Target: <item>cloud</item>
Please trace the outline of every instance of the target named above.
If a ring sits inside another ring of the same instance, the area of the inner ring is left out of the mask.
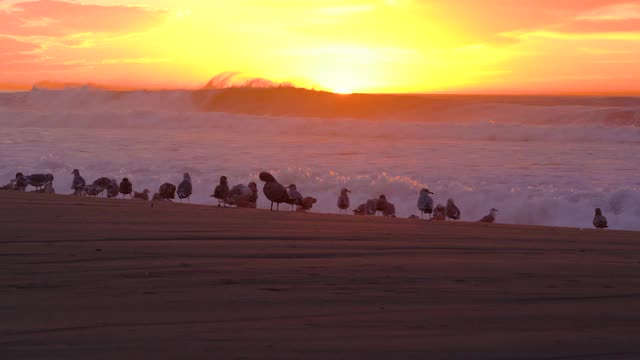
[[[4,36],[0,36],[0,55],[20,53],[33,51],[39,48],[39,46],[35,44],[18,40],[13,38]]]
[[[597,21],[613,21],[635,19],[640,19],[640,4],[634,3],[622,3],[603,7],[582,13],[576,17],[576,20]]]
[[[135,63],[142,64],[146,64],[164,62],[169,62],[175,60],[171,58],[120,58],[118,59],[107,59],[100,62],[103,64],[120,64],[124,63],[128,64]]]
[[[124,33],[144,31],[162,25],[168,14],[164,11],[132,6],[109,6],[89,5],[50,0],[41,0],[16,3],[4,10],[0,10],[0,35],[31,36],[45,36],[56,37],[88,32],[95,33]]]

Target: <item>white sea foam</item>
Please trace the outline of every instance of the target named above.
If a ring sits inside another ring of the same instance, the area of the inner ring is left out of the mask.
[[[137,191],[147,188],[155,192],[162,182],[179,183],[183,172],[191,173],[194,186],[192,202],[214,204],[209,197],[220,175],[227,175],[231,185],[256,181],[261,189],[257,173],[269,170],[283,184],[295,183],[302,194],[319,198],[313,211],[338,213],[335,203],[341,187],[352,189],[351,202],[353,206],[384,193],[396,206],[397,214],[404,217],[417,212],[416,206],[419,190],[426,186],[433,191],[436,203],[445,203],[448,197],[455,198],[465,220],[477,220],[494,207],[500,210],[498,220],[505,223],[590,227],[594,207],[601,207],[613,228],[640,230],[640,156],[640,130],[634,106],[592,105],[567,106],[480,102],[460,107],[441,107],[435,115],[415,113],[388,120],[349,120],[246,115],[200,111],[188,92],[120,93],[76,89],[57,92],[46,91],[0,95],[0,181],[7,182],[18,170],[27,173],[50,172],[55,175],[54,185],[58,193],[70,193],[71,170],[77,167],[88,182],[103,176],[131,179]],[[260,191],[259,207],[269,207]]]

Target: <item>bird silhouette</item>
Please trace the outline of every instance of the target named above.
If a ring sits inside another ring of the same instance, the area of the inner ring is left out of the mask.
[[[433,206],[434,202],[430,195],[435,194],[428,189],[425,188],[420,191],[419,197],[417,203],[417,207],[421,214],[421,219],[423,219],[425,213],[429,214],[430,219],[433,211]]]
[[[221,176],[219,182],[219,183],[214,190],[214,194],[210,195],[218,200],[218,208],[222,205],[226,206],[226,205],[224,201],[228,198],[230,190],[228,185],[228,181],[226,176]]]
[[[348,209],[350,205],[350,200],[348,195],[351,191],[345,188],[343,188],[339,197],[338,196],[337,207],[339,208],[339,212],[342,213],[342,212],[347,213]]]
[[[277,206],[276,211],[279,211],[279,204],[285,202],[289,201],[289,196],[285,187],[279,183],[277,181],[270,173],[266,172],[261,172],[259,176],[260,180],[264,182],[263,191],[267,199],[271,201],[271,211],[273,211],[273,205],[275,202]]]
[[[447,204],[445,210],[446,217],[451,219],[456,220],[460,219],[461,215],[459,208],[456,206],[453,199],[449,198],[447,201]]]
[[[190,197],[192,193],[192,184],[191,179],[189,173],[184,173],[183,176],[183,180],[179,185],[177,189],[177,193],[178,197],[180,199],[180,203],[185,197],[190,203]]]
[[[593,224],[597,229],[601,229],[608,228],[608,224],[607,220],[602,214],[602,212],[600,208],[596,208],[595,211],[595,215],[593,220]]]

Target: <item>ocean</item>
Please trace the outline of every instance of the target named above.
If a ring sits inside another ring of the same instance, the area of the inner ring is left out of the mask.
[[[115,92],[84,87],[64,90],[33,90],[28,92],[0,93],[0,183],[5,184],[17,173],[54,173],[57,193],[71,193],[72,170],[77,167],[88,183],[102,176],[131,179],[137,192],[147,188],[155,193],[162,182],[180,183],[183,172],[190,172],[195,187],[191,203],[216,204],[210,196],[221,175],[228,176],[230,185],[255,181],[260,191],[258,207],[269,208],[257,174],[268,170],[284,185],[295,183],[301,194],[318,198],[313,212],[337,213],[336,201],[342,187],[350,188],[352,208],[383,193],[395,205],[398,217],[419,214],[416,205],[419,191],[425,186],[435,193],[435,202],[444,204],[453,197],[462,211],[462,220],[476,221],[494,208],[499,209],[498,223],[590,227],[595,207],[601,207],[612,229],[640,229],[640,97],[613,97],[409,95],[339,95],[291,88],[147,91]]]

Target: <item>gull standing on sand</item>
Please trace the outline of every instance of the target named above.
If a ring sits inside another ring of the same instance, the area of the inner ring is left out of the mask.
[[[383,216],[387,216],[384,214],[388,211],[388,207],[389,203],[385,195],[380,195],[378,199],[374,201],[376,201],[376,212],[381,212]]]
[[[183,176],[183,180],[179,185],[177,189],[177,194],[180,200],[181,201],[186,198],[190,203],[190,197],[192,193],[192,182],[189,173],[184,173]]]
[[[287,187],[286,187],[288,195],[288,200],[285,202],[291,205],[291,211],[293,211],[294,207],[294,205],[302,205],[302,202],[304,199],[301,193],[297,191],[297,188],[295,184],[291,184]]]
[[[105,189],[109,187],[111,183],[111,179],[105,177],[101,177],[93,182],[92,184],[85,186],[85,193],[90,196],[95,196],[99,195],[103,193]]]
[[[279,211],[279,204],[285,202],[289,201],[289,196],[285,187],[279,183],[277,181],[270,173],[266,172],[261,172],[259,176],[260,180],[264,182],[263,191],[265,195],[271,202],[271,211],[273,211],[273,203],[277,203],[277,207],[276,211]]]
[[[258,197],[258,193],[257,186],[255,182],[251,182],[247,185],[239,184],[231,188],[229,192],[229,196],[225,199],[225,203],[229,205],[244,208],[256,208],[256,204]]]
[[[86,186],[86,183],[84,179],[80,174],[79,170],[78,169],[74,169],[72,173],[74,176],[73,183],[72,181],[71,189],[74,190],[73,196],[74,195],[83,195],[83,192]]]
[[[345,215],[346,214],[350,205],[350,200],[347,193],[350,193],[351,191],[345,188],[342,188],[341,193],[338,199],[337,204],[338,209],[339,207],[339,211],[340,215],[344,210]]]
[[[129,179],[125,177],[121,182],[119,186],[119,191],[123,196],[124,199],[125,195],[130,195],[128,196],[133,197],[133,188],[132,184],[129,180]]]
[[[365,215],[372,215],[367,204],[368,203],[364,203],[359,205],[352,211],[354,215],[364,216]]]
[[[425,213],[429,214],[429,218],[431,219],[433,208],[434,203],[432,198],[430,195],[435,194],[428,189],[424,188],[420,192],[419,198],[417,203],[417,207],[421,212],[421,218],[422,220]]]
[[[144,191],[142,192],[137,192],[133,191],[133,198],[136,199],[147,201],[149,200],[149,195],[150,191],[148,189],[144,189]]]
[[[16,173],[14,185],[14,189],[18,191],[26,191],[26,189],[29,183],[26,177],[23,173],[19,172],[17,173]]]
[[[33,192],[38,193],[55,194],[55,190],[53,187],[52,182],[47,182],[44,186],[43,188],[32,191]]]
[[[150,207],[154,207],[155,202],[158,202],[164,200],[168,201],[173,204],[171,199],[175,199],[176,186],[170,183],[163,183],[160,187],[158,192],[153,195],[152,201]]]
[[[230,190],[228,185],[228,181],[226,176],[221,176],[220,179],[219,185],[217,185],[211,197],[215,197],[218,201],[218,207],[225,204],[224,202],[229,196]]]
[[[460,219],[461,214],[459,209],[455,204],[453,198],[448,198],[447,203],[445,210],[446,217],[451,219],[456,220]]]
[[[25,176],[28,183],[28,184],[34,186],[38,190],[44,186],[48,183],[52,183],[54,178],[55,177],[51,174],[33,174],[31,175]]]
[[[446,207],[441,204],[438,204],[435,208],[433,212],[433,214],[431,220],[437,220],[439,221],[446,220],[445,208]]]
[[[118,183],[114,178],[110,179],[110,182],[106,189],[107,189],[107,197],[110,198],[114,198],[118,196],[119,192],[119,187]]]
[[[385,208],[382,212],[382,215],[386,217],[395,217],[395,206],[393,203],[387,202],[386,203]]]
[[[317,199],[312,197],[306,197],[300,202],[302,203],[298,206],[297,211],[302,211],[306,212],[306,211],[310,210],[317,201]]]
[[[498,210],[494,208],[493,207],[490,211],[490,214],[485,216],[481,219],[480,218],[479,222],[488,223],[494,223],[496,219],[496,217]]]
[[[608,225],[607,220],[602,214],[602,212],[600,208],[596,208],[595,211],[595,215],[593,220],[593,224],[597,229],[601,229],[608,228]]]

